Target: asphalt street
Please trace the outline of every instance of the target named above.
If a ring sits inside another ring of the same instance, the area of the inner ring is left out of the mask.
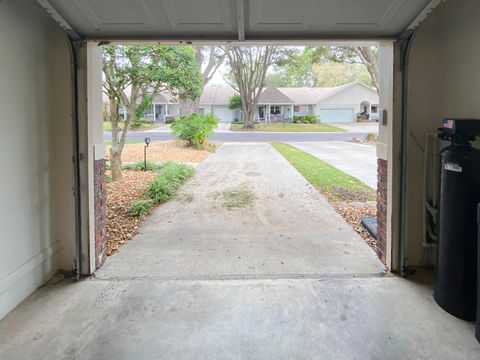
[[[350,132],[315,133],[290,133],[246,132],[219,132],[212,135],[209,139],[211,141],[234,142],[307,142],[330,141],[345,141],[350,140],[354,137],[361,138],[365,137],[365,132]],[[175,138],[168,132],[130,132],[127,136],[128,140],[142,140],[148,137],[153,141],[158,140],[172,140]],[[104,141],[111,141],[111,132],[104,132]]]

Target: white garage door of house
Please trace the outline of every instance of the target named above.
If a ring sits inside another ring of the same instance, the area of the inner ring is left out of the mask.
[[[349,108],[351,109],[321,109],[320,112],[320,116],[321,122],[328,123],[333,122],[331,123],[348,122],[352,122],[354,121],[353,117],[354,113],[353,109]]]
[[[233,120],[233,111],[229,109],[226,107],[214,107],[213,110],[213,114],[217,116],[219,120],[219,122],[232,122]]]

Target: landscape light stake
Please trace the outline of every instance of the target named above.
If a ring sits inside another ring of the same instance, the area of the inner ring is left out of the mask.
[[[145,139],[145,143],[146,145],[144,147],[144,170],[146,173],[147,169],[147,165],[146,152],[147,148],[149,145],[151,139],[147,137]]]

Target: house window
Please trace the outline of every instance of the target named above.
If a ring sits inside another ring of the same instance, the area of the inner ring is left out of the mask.
[[[294,105],[293,109],[294,113],[306,113],[307,111],[307,106],[305,105]]]
[[[203,108],[199,108],[198,111],[200,114],[204,114],[205,113],[205,109]]]
[[[378,113],[378,106],[376,105],[372,105],[371,108],[371,113]]]
[[[270,114],[275,115],[280,115],[281,113],[281,107],[279,106],[271,106],[270,110]]]

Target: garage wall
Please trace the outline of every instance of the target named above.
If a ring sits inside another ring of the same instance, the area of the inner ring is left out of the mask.
[[[74,219],[72,189],[72,156],[69,54],[63,33],[33,0],[5,0],[0,2],[0,119],[1,123],[0,142],[0,226],[2,233],[0,237],[0,319],[35,289],[43,284],[60,268],[70,270],[73,262],[73,230]]]
[[[444,117],[457,117],[480,118],[480,43],[477,38],[480,33],[480,3],[476,0],[450,0],[440,5],[427,19],[418,31],[414,40],[409,61],[408,106],[407,118],[408,128],[407,161],[407,190],[406,235],[407,265],[422,265],[422,202],[423,144],[425,132],[435,132]]]

